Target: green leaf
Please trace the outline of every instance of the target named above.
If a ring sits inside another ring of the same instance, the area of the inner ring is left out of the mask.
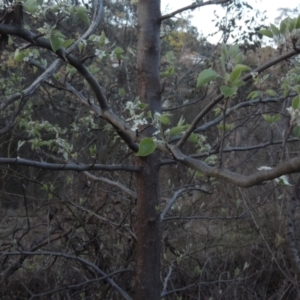
[[[233,128],[233,124],[225,124],[225,130],[228,131],[232,129]]]
[[[61,39],[59,37],[55,36],[51,36],[50,38],[50,42],[53,52],[56,52],[60,47],[62,43]]]
[[[38,7],[38,4],[36,0],[27,0],[24,4],[24,6],[23,4],[25,10],[30,13],[33,14],[37,11]]]
[[[62,44],[61,46],[64,48],[67,48],[74,43],[74,39],[67,39],[69,40],[65,40]]]
[[[59,10],[60,6],[56,4],[57,5],[52,5],[50,9],[51,9],[51,11],[55,13],[56,12]]]
[[[229,56],[232,57],[236,55],[239,51],[239,46],[240,45],[236,44],[231,46],[230,47],[228,51]]]
[[[90,22],[90,21],[87,15],[87,11],[85,7],[81,6],[80,7],[76,7],[76,14],[81,20],[87,24],[91,23]]]
[[[91,66],[88,68],[91,73],[94,74],[99,73],[100,69],[100,68],[93,66]]]
[[[273,121],[273,122],[277,122],[281,120],[281,115],[279,114],[277,114],[272,117]]]
[[[213,110],[216,116],[220,115],[222,111],[221,108],[217,107],[218,108],[214,108]]]
[[[254,91],[250,92],[247,98],[253,99],[257,98],[261,96],[261,92],[259,91]]]
[[[245,262],[243,269],[243,271],[247,269],[247,268],[251,265],[247,263],[249,262]]]
[[[228,85],[230,82],[230,74],[226,73],[224,75],[224,81],[225,85]]]
[[[196,178],[203,178],[204,176],[201,172],[197,171],[195,175]]]
[[[283,34],[285,33],[287,26],[286,20],[283,20],[280,24],[280,33]]]
[[[297,96],[293,99],[292,104],[293,109],[299,109],[300,107],[300,95]]]
[[[273,34],[271,30],[267,29],[263,29],[259,30],[259,33],[270,38],[273,38]]]
[[[224,71],[222,72],[226,72],[225,63],[225,59],[223,53],[222,54],[220,60],[222,70]]]
[[[103,30],[101,33],[101,35],[99,41],[99,46],[102,47],[105,45],[106,41],[106,36]]]
[[[227,46],[223,43],[221,47],[221,52],[223,56],[225,59],[228,58],[228,51]]]
[[[225,131],[228,131],[232,129],[233,125],[234,124],[225,124]],[[218,124],[217,127],[218,129],[223,131],[224,129],[224,128],[223,124]]]
[[[262,81],[265,81],[269,78],[270,74],[267,74],[263,76]]]
[[[61,38],[63,38],[63,39],[67,37],[60,31],[55,29],[54,31],[53,29],[51,35]]]
[[[300,126],[295,126],[293,129],[293,134],[297,137],[299,138],[300,136]]]
[[[168,62],[172,64],[176,61],[176,59],[174,55],[173,51],[168,51],[165,56],[167,61]]]
[[[241,80],[237,80],[239,81],[234,82],[234,86],[237,87],[243,86],[245,83],[245,82]]]
[[[214,70],[210,69],[204,69],[199,75],[197,81],[197,87],[199,87],[209,82],[217,77],[218,77],[218,75]]]
[[[289,27],[288,25],[289,29],[289,32],[293,32],[291,31],[295,28],[296,24],[296,19],[292,19],[291,18],[287,19],[289,20]]]
[[[120,47],[116,47],[113,51],[117,58],[118,59],[120,59],[121,58],[123,53],[124,53],[124,50]]]
[[[33,49],[32,48],[31,53],[33,53],[35,58],[39,57],[40,55],[40,53],[38,49]],[[30,56],[30,53],[29,54]]]
[[[181,126],[177,126],[170,129],[170,137],[181,134],[182,132],[187,130],[189,127],[189,125],[183,125]]]
[[[299,15],[296,21],[295,28],[298,29],[300,28],[300,15]]]
[[[266,122],[270,124],[272,123],[272,117],[268,114],[262,114],[263,117]]]
[[[174,66],[171,67],[167,70],[161,73],[161,77],[163,78],[172,76],[174,73]]]
[[[124,97],[126,94],[126,92],[124,88],[120,88],[119,91],[119,96]]]
[[[147,108],[148,104],[144,103],[139,103],[138,106],[138,108],[142,110],[146,108]]]
[[[235,69],[231,72],[230,77],[230,82],[232,82],[232,83],[238,80],[241,74],[241,70],[239,69]]]
[[[283,95],[284,97],[288,97],[290,93],[290,91],[287,87],[285,90],[284,88]]]
[[[243,62],[244,58],[243,54],[240,52],[238,54],[234,56],[234,62],[237,64],[241,64]]]
[[[280,31],[279,30],[275,25],[271,23],[270,26],[271,29],[273,34],[276,36],[280,35]]]
[[[46,68],[48,64],[47,60],[42,58],[41,61],[41,65]]]
[[[97,40],[98,36],[99,35],[93,34],[89,36],[88,40],[95,41]]]
[[[14,56],[14,60],[17,62],[22,62],[24,57],[25,57],[24,53],[20,52],[20,51],[18,48],[15,52]]]
[[[86,45],[85,43],[81,41],[81,42],[78,43],[78,49],[80,54],[82,54],[85,49]]]
[[[189,136],[188,140],[193,143],[197,143],[198,139],[198,135],[194,133],[193,133]]]
[[[166,115],[161,115],[160,120],[161,123],[165,125],[170,125],[171,123],[171,122],[170,118]]]
[[[249,66],[241,64],[238,64],[234,66],[234,70],[241,70],[241,72],[249,71],[251,70]]]
[[[236,92],[238,88],[234,86],[235,87],[229,87],[224,85],[222,86],[221,86],[220,90],[222,94],[226,97],[230,97],[233,96]]]
[[[147,137],[142,139],[139,145],[139,150],[136,154],[136,156],[147,156],[154,152],[156,148],[156,144],[154,142],[152,138]]]
[[[8,39],[8,46],[11,46],[13,44],[13,40],[11,36],[9,34]]]
[[[184,125],[185,121],[183,117],[184,116],[181,116],[178,122],[177,126],[181,126]]]
[[[61,77],[60,74],[56,73],[53,75],[54,79],[59,80],[60,80]]]
[[[300,86],[298,85],[296,85],[292,87],[292,91],[293,89],[296,93],[300,94]]]
[[[277,94],[274,90],[268,89],[265,91],[265,93],[267,96],[271,96],[272,97],[277,95]]]
[[[18,150],[24,145],[26,141],[18,141],[18,145],[17,150]]]

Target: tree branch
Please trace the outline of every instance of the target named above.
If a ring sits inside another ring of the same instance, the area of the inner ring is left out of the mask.
[[[250,175],[244,175],[227,170],[227,169],[212,167],[208,165],[203,161],[192,158],[183,154],[180,149],[176,146],[169,145],[169,148],[175,159],[180,162],[184,165],[193,169],[197,170],[203,174],[209,177],[213,177],[224,180],[237,186],[244,187],[250,187],[279,177],[286,174],[290,174],[295,173],[300,171],[300,158],[294,158],[287,161],[270,170],[263,170]]]
[[[263,148],[265,148],[269,146],[281,144],[283,143],[283,140],[278,140],[274,141],[266,142],[255,145],[243,147],[229,147],[224,149],[223,152],[238,152],[251,151]],[[191,155],[190,157],[195,158],[199,158],[206,157],[213,154],[217,154],[219,152],[215,150],[214,151],[210,151],[205,153]],[[290,138],[292,139],[288,139],[287,142],[299,142],[300,140],[299,138]]]
[[[177,144],[177,146],[181,148],[186,142],[191,134],[196,128],[198,124],[203,118],[206,114],[212,110],[214,106],[224,99],[224,96],[221,94],[216,97],[196,116],[188,130],[185,133],[181,138]],[[280,62],[289,58],[299,53],[294,49],[270,61],[255,69],[240,79],[245,82],[251,79],[264,71]]]
[[[193,10],[197,8],[209,5],[218,4],[216,5],[221,4],[229,3],[233,0],[212,0],[204,2],[198,4],[196,3],[192,4],[177,10],[171,13],[161,16],[160,21],[171,18],[178,14],[188,10]]]
[[[55,73],[64,63],[64,61],[60,59],[57,59],[46,69],[44,73],[39,76],[30,86],[22,91],[11,96],[5,100],[0,104],[0,110],[4,110],[3,109],[17,100],[22,99],[22,106],[21,108],[25,106],[28,97],[34,93],[40,86],[40,85]],[[101,20],[101,16],[103,5],[101,0],[94,0],[94,13],[92,21],[90,26],[86,32],[65,51],[67,55],[70,53],[75,49],[76,49],[81,40],[89,37],[97,28]],[[22,37],[22,33],[26,38],[23,39],[35,44],[36,39],[37,35],[34,34],[17,25],[0,24],[0,34],[10,34]],[[0,134],[7,132],[13,125],[15,117],[20,113],[19,105],[8,122],[5,127],[1,130]]]
[[[278,144],[282,144],[284,142],[281,140],[278,140],[274,141],[266,142],[255,145],[243,147],[229,147],[224,149],[223,152],[237,152],[250,151],[259,149]],[[215,150],[207,152],[202,153],[190,155],[190,157],[197,159],[198,158],[202,158],[207,157],[211,155],[216,154],[219,152]],[[162,159],[161,162],[161,166],[166,165],[172,164],[176,163],[176,161],[169,159]],[[287,142],[299,142],[300,140],[299,138],[292,138],[287,140]]]
[[[173,197],[171,198],[165,207],[160,216],[161,222],[165,219],[165,216],[167,213],[171,208],[174,203],[181,195],[184,191],[186,191],[187,188],[183,188],[174,193]]]
[[[73,87],[72,85],[67,82],[62,80],[58,80],[54,77],[52,75],[52,79],[56,81],[59,85],[64,87],[64,88],[76,97],[80,102],[82,104],[89,107],[89,108],[95,112],[96,116],[101,116],[102,114],[101,110],[99,106],[92,103],[80,92]],[[38,62],[32,58],[30,58],[29,61],[29,63],[35,66],[44,71],[47,69],[44,67]]]
[[[226,110],[226,114],[225,115],[226,117],[230,115],[234,112],[241,108],[258,105],[259,104],[278,103],[286,99],[286,97],[279,97],[275,98],[271,97],[266,97],[268,98],[260,99],[254,99],[252,100],[239,103]],[[219,124],[223,119],[224,115],[222,113],[221,115],[197,128],[192,132],[197,133],[199,133],[205,131],[215,125]],[[180,136],[173,136],[169,141],[169,143],[174,143],[180,140]],[[297,95],[295,93],[291,93],[288,97],[293,97]]]
[[[22,265],[25,260],[28,256],[29,255],[21,253],[19,252],[15,252],[22,256],[19,259],[10,265],[7,269],[0,273],[0,278],[6,280],[16,272]],[[48,244],[49,242],[53,242],[66,236],[70,233],[72,229],[69,230],[59,235],[54,235],[56,236],[51,237],[50,241],[48,239],[41,242],[30,249],[31,253],[37,253],[33,251],[35,251]],[[9,255],[4,253],[12,253],[10,252],[0,252],[0,253],[2,256]]]
[[[116,165],[90,164],[83,164],[67,163],[63,164],[43,162],[34,161],[21,158],[17,157],[18,158],[6,158],[0,157],[0,165],[4,165],[8,164],[15,165],[22,165],[37,168],[49,170],[72,171],[77,171],[79,172],[91,170],[114,171],[137,172],[141,169],[137,166]]]
[[[107,120],[115,129],[120,136],[133,151],[138,151],[138,147],[135,142],[136,138],[136,133],[131,130],[124,121],[115,114],[109,106],[106,98],[103,92],[101,87],[96,79],[82,62],[82,61],[70,53],[69,49],[65,51],[63,48],[59,48],[55,53],[57,55],[63,60],[71,64],[84,78],[88,82],[94,93],[101,109],[103,118]],[[0,34],[8,34],[12,35],[17,36],[31,43],[36,46],[53,51],[49,40],[42,37],[32,32],[20,27],[11,25],[0,24]],[[52,75],[54,73],[50,73],[48,77]],[[69,48],[73,48],[73,46]]]
[[[107,179],[107,178],[95,176],[89,172],[88,171],[84,171],[84,174],[90,179],[94,181],[97,181],[104,182],[113,186],[115,186],[117,187],[133,198],[136,199],[136,192],[133,191],[128,188],[122,184],[118,182]]]

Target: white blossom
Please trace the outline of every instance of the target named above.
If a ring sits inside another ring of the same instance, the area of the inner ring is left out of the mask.
[[[286,175],[283,175],[279,177],[274,179],[276,183],[278,183],[280,185],[286,185],[291,186],[291,184],[290,184]],[[271,170],[272,168],[268,166],[262,166],[257,169],[259,170]]]
[[[295,109],[292,107],[288,107],[287,110],[291,117],[290,124],[293,125],[298,125],[299,127],[300,123],[300,111],[299,109]]]
[[[101,59],[106,56],[106,52],[102,50],[98,49],[95,50],[95,55],[100,59]]]
[[[266,166],[262,166],[257,169],[259,170],[270,170],[273,168]]]

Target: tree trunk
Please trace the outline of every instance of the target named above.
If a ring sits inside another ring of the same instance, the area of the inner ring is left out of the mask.
[[[160,259],[161,245],[160,222],[159,211],[158,213],[157,207],[159,204],[159,196],[160,192],[159,187],[159,158],[157,153],[145,158],[137,158],[139,166],[143,167],[143,171],[137,175],[137,193],[138,197],[137,202],[137,224],[136,228],[137,238],[136,276],[135,299],[141,300],[143,299],[152,300],[156,300],[160,299],[161,286],[160,281]]]
[[[136,264],[135,299],[148,300],[156,300],[160,299],[161,286],[160,275],[160,263],[161,243],[160,220],[159,213],[157,209],[160,197],[159,178],[160,159],[158,152],[146,157],[136,159],[137,164],[144,169],[136,175],[137,189],[137,251]],[[138,0],[138,21],[137,32],[138,41],[137,58],[138,80],[138,92],[140,101],[149,105],[147,109],[151,110],[152,114],[155,112],[161,112],[161,92],[159,72],[160,58],[160,0]],[[150,136],[154,129],[149,128],[142,133]]]

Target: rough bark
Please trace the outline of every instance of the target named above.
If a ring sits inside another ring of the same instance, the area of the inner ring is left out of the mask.
[[[160,0],[140,0],[138,3],[138,15],[137,36],[138,40],[137,53],[138,83],[138,93],[141,101],[148,104],[148,109],[150,109],[152,113],[161,111],[161,99],[160,78],[159,74],[160,70],[160,15]]]
[[[137,184],[137,193],[138,197],[137,202],[137,224],[136,228],[137,238],[136,276],[135,299],[142,299],[155,300],[160,299],[161,286],[160,277],[160,256],[161,248],[160,215],[157,207],[159,204],[159,196],[160,192],[159,187],[159,162],[158,155],[157,153],[145,158],[137,158],[139,167],[143,167],[143,171],[136,174]]]
[[[159,171],[160,161],[158,152],[144,158],[137,158],[136,162],[139,167],[142,167],[142,171],[136,173],[137,193],[137,223],[136,227],[137,237],[137,251],[136,264],[135,299],[160,299],[161,286],[160,277],[160,257],[161,247],[160,216],[157,207],[159,204],[160,193],[159,184]],[[140,101],[147,104],[152,113],[161,111],[160,79],[159,75],[160,55],[160,0],[138,0],[138,22],[137,29],[138,41],[137,58],[138,80],[138,92]],[[154,129],[149,127],[143,134],[150,136]]]

